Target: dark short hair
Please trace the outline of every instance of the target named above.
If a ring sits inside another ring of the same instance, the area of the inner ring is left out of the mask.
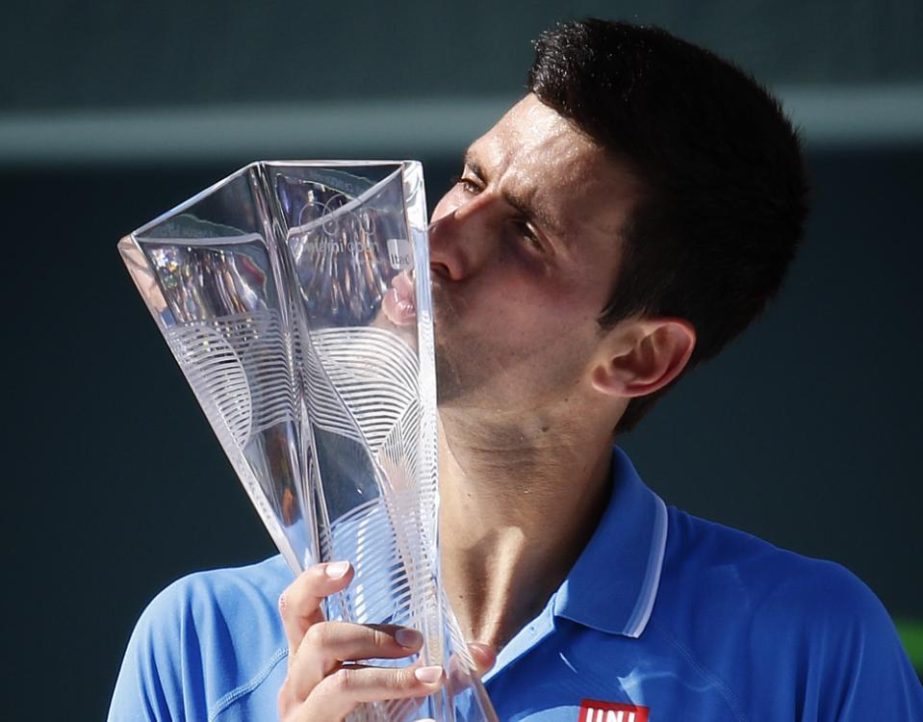
[[[611,300],[600,313],[599,322],[603,330],[632,315],[684,317],[696,328],[697,342],[687,370],[712,357],[748,326],[777,292],[803,235],[808,193],[799,139],[775,98],[748,74],[712,53],[680,39],[659,28],[593,19],[563,24],[542,34],[535,44],[536,56],[528,76],[529,89],[543,102],[567,118],[637,176],[647,190],[620,234],[623,258]],[[631,400],[615,431],[629,431],[668,388]]]

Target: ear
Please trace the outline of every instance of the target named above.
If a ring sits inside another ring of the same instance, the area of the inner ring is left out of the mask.
[[[630,398],[648,395],[666,386],[680,374],[687,364],[695,346],[696,334],[692,324],[681,318],[634,319],[617,325],[603,342],[599,359],[591,373],[592,384],[596,390],[609,395]]]

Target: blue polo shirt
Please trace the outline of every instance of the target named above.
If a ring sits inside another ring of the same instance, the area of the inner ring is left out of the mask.
[[[850,722],[923,721],[923,688],[906,657],[889,616],[872,592],[844,567],[783,551],[754,537],[667,507],[641,480],[625,453],[616,447],[613,457],[613,493],[598,527],[570,573],[539,615],[510,640],[484,682],[502,722],[716,722],[816,720]],[[113,722],[137,720],[276,720],[276,696],[286,674],[287,645],[275,601],[293,577],[279,556],[253,566],[194,574],[169,586],[145,610],[130,640],[108,715]]]

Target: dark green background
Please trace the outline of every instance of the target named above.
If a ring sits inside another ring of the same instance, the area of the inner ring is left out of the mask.
[[[156,11],[123,4],[39,3],[4,11],[0,30],[0,190],[3,224],[7,434],[5,529],[7,697],[4,718],[90,719],[103,717],[127,636],[145,602],[169,581],[191,570],[250,562],[272,553],[272,547],[114,250],[117,238],[250,160],[261,146],[258,125],[249,146],[203,157],[176,152],[153,158],[130,144],[119,145],[120,113],[192,108],[216,115],[228,104],[252,108],[294,99],[305,107],[372,95],[411,114],[422,99],[514,98],[522,86],[531,37],[552,18],[596,14],[656,20],[737,60],[775,86],[817,99],[842,88],[902,87],[917,99],[923,75],[920,2],[789,3],[512,3],[499,10],[482,1],[445,10],[429,4],[324,6],[310,3],[158,3]],[[805,128],[816,200],[807,242],[776,305],[719,359],[689,375],[624,442],[644,477],[668,501],[809,555],[838,560],[866,580],[896,617],[923,619],[923,573],[919,525],[922,495],[917,454],[921,437],[921,231],[923,134],[877,132],[896,119],[883,110],[879,126],[832,135],[823,123]],[[80,111],[112,120],[95,126],[99,144],[122,148],[118,157],[83,147],[80,162],[10,149],[11,123],[67,120]],[[280,157],[352,156],[374,146],[383,155],[423,159],[431,204],[447,186],[462,147],[414,149],[413,138],[383,150],[369,138],[345,137],[320,145],[296,137]],[[899,107],[923,125],[923,111],[911,101]]]

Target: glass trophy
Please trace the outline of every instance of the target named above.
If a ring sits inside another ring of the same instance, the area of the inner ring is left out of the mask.
[[[263,522],[293,572],[319,561],[350,559],[356,574],[349,588],[325,601],[326,618],[359,623],[391,623],[420,629],[425,641],[419,656],[424,665],[442,665],[449,673],[441,692],[426,698],[365,705],[349,719],[364,722],[400,722],[430,717],[438,722],[478,722],[497,719],[439,584],[436,400],[434,348],[423,175],[419,162],[263,162],[251,164],[122,239],[118,248],[139,290]],[[384,667],[409,664],[406,659],[363,661]]]

